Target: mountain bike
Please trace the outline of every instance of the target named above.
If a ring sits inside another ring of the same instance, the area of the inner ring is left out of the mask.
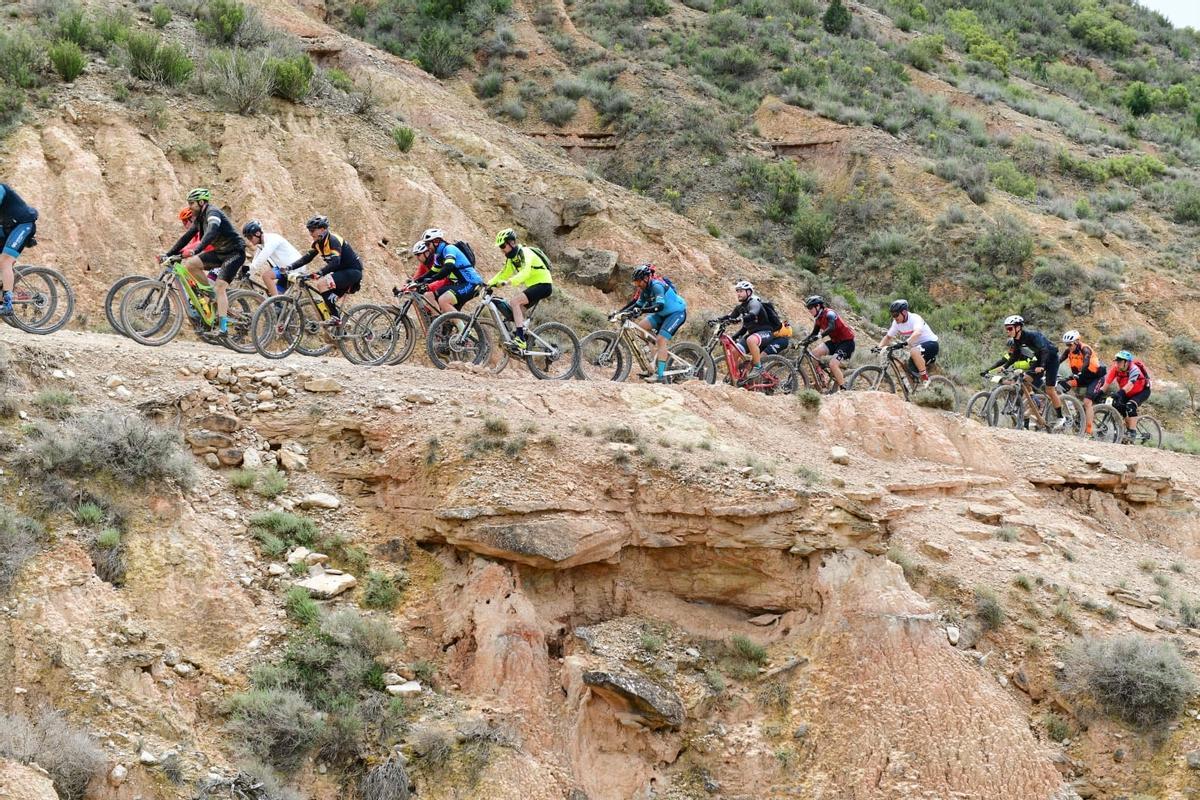
[[[619,382],[627,379],[636,362],[644,379],[656,375],[655,355],[656,335],[646,330],[632,321],[635,315],[629,312],[610,315],[609,320],[617,325],[616,330],[601,330],[590,333],[580,343],[580,376],[586,380],[614,381]],[[664,376],[669,383],[677,383],[697,379],[711,384],[715,382],[716,368],[712,358],[701,345],[690,342],[678,342],[669,346]]]
[[[1093,408],[1093,431],[1092,438],[1098,441],[1114,443],[1130,443],[1157,448],[1161,447],[1162,437],[1162,424],[1152,416],[1139,412],[1134,432],[1129,433],[1125,424],[1125,420],[1112,404],[1114,398],[1110,396],[1100,403],[1096,403]]]
[[[28,333],[43,335],[55,332],[67,324],[73,315],[74,305],[74,292],[60,271],[48,267],[25,265],[14,265],[13,304],[14,313],[10,316],[1,318],[8,324]]]
[[[800,381],[794,367],[788,359],[779,355],[763,355],[760,360],[761,373],[753,377],[749,377],[752,367],[751,359],[725,331],[728,323],[721,320],[709,320],[705,327],[713,330],[713,334],[723,349],[725,371],[730,377],[733,384],[754,392],[759,392],[770,395],[794,393],[799,386]]]
[[[441,314],[430,324],[426,339],[428,356],[436,368],[444,369],[451,363],[460,361],[482,366],[496,346],[524,360],[531,374],[542,380],[568,380],[574,375],[580,364],[580,342],[572,328],[554,321],[534,326],[534,312],[538,303],[531,303],[526,309],[526,350],[520,351],[515,347],[511,326],[513,319],[511,307],[506,301],[495,296],[492,287],[484,287],[480,304],[470,313],[455,311]],[[487,332],[492,327],[499,341],[493,345]],[[495,371],[499,372],[508,361],[504,361]],[[488,316],[482,317],[486,309]]]
[[[862,366],[851,373],[847,380],[847,387],[852,390],[871,390],[903,394],[906,400],[911,400],[920,387],[920,377],[910,365],[906,354],[911,346],[906,342],[896,342],[885,347],[871,347],[870,352],[880,355],[879,364]],[[953,381],[942,375],[930,375],[929,388],[939,387],[952,398],[952,408],[958,408],[958,393]],[[927,369],[933,368],[933,360],[928,360]]]
[[[391,346],[391,355],[385,362],[389,365],[398,365],[407,360],[413,352],[419,334],[421,338],[427,338],[430,324],[441,313],[440,308],[426,297],[426,287],[421,284],[410,282],[402,288],[393,287],[393,296],[401,300],[398,306],[382,306],[383,311],[390,320],[381,345]]]
[[[110,328],[122,336],[128,336],[120,322],[120,305],[125,292],[135,284],[148,279],[149,276],[138,274],[124,275],[113,283],[107,291],[104,302],[105,315]],[[248,270],[242,269],[229,288],[243,289],[267,296],[265,288],[257,281],[252,278]],[[159,275],[157,280],[163,280],[165,275],[171,271],[171,265],[165,265]]]
[[[1078,399],[1069,395],[1060,395],[1062,418],[1054,419],[1050,414],[1051,403],[1043,389],[1034,390],[1032,375],[1023,370],[1006,368],[1001,374],[1002,385],[993,390],[988,402],[989,424],[994,427],[1042,431],[1052,433],[1063,433],[1077,436],[1081,435],[1084,427],[1084,417],[1082,405]]]
[[[795,369],[804,386],[813,389],[821,394],[831,394],[838,391],[838,386],[828,365],[827,360],[837,356],[828,356],[823,360],[812,353],[811,348],[812,341],[805,339],[798,344],[802,349],[795,361]]]
[[[371,304],[360,305],[344,311],[340,317],[333,317],[326,301],[309,283],[311,276],[301,269],[286,274],[287,288],[284,293],[267,299],[255,310],[250,322],[250,338],[256,351],[267,359],[280,359],[298,351],[305,355],[316,356],[328,353],[334,345],[352,363],[371,366],[384,363],[391,355],[394,342],[388,335],[392,321],[383,307]]]
[[[126,335],[144,346],[161,346],[175,338],[186,317],[201,340],[222,344],[240,353],[252,353],[255,349],[250,334],[250,319],[263,297],[247,290],[227,289],[229,325],[226,335],[219,334],[219,323],[213,286],[202,286],[191,274],[179,255],[163,260],[164,269],[158,278],[144,278],[126,289],[120,301],[119,323]]]

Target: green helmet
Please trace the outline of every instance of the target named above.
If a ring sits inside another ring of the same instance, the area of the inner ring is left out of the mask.
[[[495,239],[495,247],[502,248],[506,241],[511,241],[515,242],[517,238],[515,231],[511,228],[507,228],[497,232]]]
[[[188,193],[187,198],[187,202],[207,202],[211,200],[211,189],[201,187],[199,188],[195,188]]]

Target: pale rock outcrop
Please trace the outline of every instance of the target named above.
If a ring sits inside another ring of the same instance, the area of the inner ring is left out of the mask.
[[[26,765],[5,759],[0,759],[0,798],[7,800],[58,800],[58,796],[54,788],[52,780],[46,772],[35,765]]]

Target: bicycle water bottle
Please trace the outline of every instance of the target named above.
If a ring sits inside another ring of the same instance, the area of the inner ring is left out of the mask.
[[[316,304],[319,311],[323,319],[328,319],[330,315],[327,304],[323,298],[318,298]]]

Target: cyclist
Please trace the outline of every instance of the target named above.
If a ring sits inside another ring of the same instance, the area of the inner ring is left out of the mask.
[[[777,314],[771,314],[771,307],[757,296],[753,284],[747,280],[738,280],[733,287],[738,303],[730,313],[714,321],[724,323],[738,321],[742,326],[732,337],[741,352],[750,356],[752,365],[751,369],[741,382],[748,383],[762,375],[761,356],[782,352],[789,344],[789,338],[775,335],[783,326]]]
[[[281,294],[286,288],[284,267],[300,259],[300,252],[280,234],[265,232],[261,223],[253,219],[243,225],[242,233],[249,245],[255,248],[255,253],[251,262],[250,271],[260,276],[269,296]]]
[[[1064,359],[1068,362],[1071,372],[1070,377],[1062,379],[1057,383],[1061,392],[1069,392],[1075,389],[1084,389],[1083,403],[1085,414],[1085,433],[1089,435],[1093,433],[1094,403],[1100,398],[1099,389],[1106,375],[1106,366],[1101,363],[1095,350],[1083,342],[1078,330],[1070,330],[1064,333],[1062,340],[1067,347],[1059,356],[1060,364]]]
[[[1031,369],[1035,360],[1034,354],[1030,351],[1017,343],[1011,336],[1006,343],[1006,355],[1002,357],[984,370],[980,372],[980,377],[986,377],[994,370],[1001,367],[1008,367],[1019,370],[1026,371]]]
[[[1062,414],[1062,402],[1056,388],[1059,366],[1059,354],[1056,348],[1047,337],[1039,332],[1025,329],[1023,316],[1011,315],[1004,319],[1004,330],[1016,343],[1019,347],[1030,351],[1034,358],[1034,365],[1031,372],[1034,388],[1044,387],[1045,393],[1051,402],[1054,416],[1058,421],[1053,425],[1055,430],[1061,429],[1067,422]]]
[[[28,205],[12,187],[5,183],[0,183],[0,242],[3,246],[0,250],[0,284],[3,290],[2,302],[0,302],[0,316],[13,316],[13,290],[15,283],[14,267],[17,258],[26,246],[35,246],[36,221],[39,215],[36,209]]]
[[[814,324],[812,331],[801,343],[806,346],[822,338],[828,339],[828,343],[821,342],[812,347],[812,354],[828,366],[837,386],[841,391],[846,389],[844,376],[841,364],[850,360],[855,349],[855,333],[834,310],[828,307],[823,297],[817,294],[806,298],[806,306],[813,318]]]
[[[910,353],[909,368],[919,374],[920,388],[929,386],[928,366],[935,361],[939,351],[939,339],[922,317],[910,310],[908,301],[904,299],[897,299],[890,304],[889,309],[893,321],[887,332],[878,345],[878,349],[882,349],[896,339],[902,339],[908,344]]]
[[[441,229],[429,228],[422,235],[422,241],[433,251],[429,258],[429,270],[421,279],[423,283],[432,284],[439,280],[448,278],[450,282],[446,287],[435,295],[436,303],[443,313],[460,309],[464,304],[477,295],[483,284],[483,279],[473,265],[472,259],[456,245],[446,242],[446,235]]]
[[[1098,390],[1098,395],[1104,395],[1112,384],[1116,383],[1118,390],[1114,398],[1113,406],[1125,419],[1126,432],[1123,442],[1131,442],[1135,440],[1138,408],[1145,403],[1151,394],[1150,376],[1143,362],[1137,359],[1128,350],[1121,350],[1114,355],[1114,362],[1108,369],[1103,383]]]
[[[326,301],[333,320],[340,320],[341,313],[336,303],[338,297],[357,291],[363,276],[363,265],[354,249],[340,236],[330,231],[327,216],[315,215],[305,223],[313,244],[308,252],[288,265],[288,272],[308,264],[319,254],[325,262],[320,271],[308,277],[314,278],[312,285]]]
[[[245,242],[224,213],[211,204],[211,190],[202,187],[193,189],[187,196],[187,203],[194,216],[189,227],[168,253],[159,257],[159,261],[180,253],[199,233],[200,239],[194,246],[194,254],[185,258],[184,265],[201,286],[207,286],[209,279],[206,268],[210,265],[221,267],[215,286],[220,334],[225,335],[228,330],[228,308],[227,289],[245,262]]]
[[[438,307],[436,296],[444,290],[451,282],[449,278],[444,278],[425,284],[423,280],[430,270],[433,250],[425,241],[417,240],[409,251],[417,263],[417,266],[410,283],[425,286],[424,296],[432,306]],[[393,295],[398,296],[403,292],[398,288],[393,288]]]
[[[633,270],[632,281],[638,290],[633,299],[623,308],[611,315],[610,319],[621,313],[632,312],[634,316],[649,314],[637,323],[643,329],[656,335],[656,370],[654,376],[646,376],[646,380],[666,383],[665,373],[670,340],[686,321],[686,302],[677,292],[673,284],[666,279],[655,275],[653,265],[643,264]]]
[[[552,292],[552,280],[547,261],[536,247],[518,245],[515,230],[508,228],[497,233],[495,242],[506,257],[505,266],[487,283],[488,287],[509,285],[525,287],[510,298],[514,328],[513,346],[519,351],[526,350],[524,312],[526,308],[550,296]]]

